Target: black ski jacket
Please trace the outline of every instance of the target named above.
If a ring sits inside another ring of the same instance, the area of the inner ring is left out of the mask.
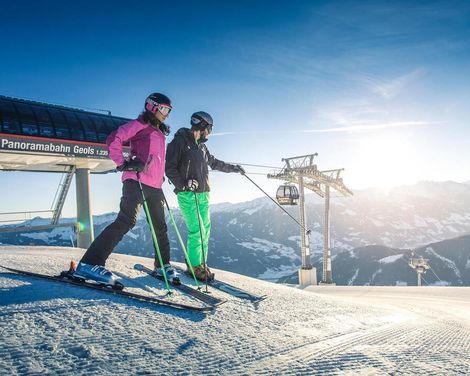
[[[185,185],[189,179],[193,179],[197,180],[199,185],[196,192],[210,192],[208,165],[212,170],[216,170],[228,173],[237,171],[235,166],[216,159],[209,151],[205,143],[196,144],[193,131],[187,128],[180,128],[176,133],[173,139],[167,146],[165,172],[170,181],[175,187],[174,191],[177,193],[185,190]]]

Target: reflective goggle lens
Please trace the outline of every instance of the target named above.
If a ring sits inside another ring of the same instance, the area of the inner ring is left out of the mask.
[[[158,104],[157,109],[157,110],[165,116],[169,116],[167,115],[171,112],[172,108],[170,105],[162,104]]]

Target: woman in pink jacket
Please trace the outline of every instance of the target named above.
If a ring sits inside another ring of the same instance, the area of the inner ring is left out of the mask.
[[[164,212],[164,198],[162,187],[164,178],[166,137],[169,132],[169,127],[164,123],[172,108],[170,98],[157,92],[147,97],[145,104],[145,109],[138,118],[123,125],[107,137],[110,158],[116,163],[118,171],[123,171],[122,179],[123,187],[119,213],[115,221],[105,228],[90,246],[77,266],[74,276],[107,285],[115,285],[115,276],[105,268],[105,262],[115,247],[127,232],[134,227],[143,200],[138,181],[137,173],[139,175],[151,215],[153,224],[167,277],[171,279],[175,277],[176,273],[169,263],[170,259],[170,249]],[[123,146],[126,142],[130,144],[130,152],[129,159],[125,160],[123,156]],[[163,274],[157,257],[155,263],[155,268],[158,273]]]

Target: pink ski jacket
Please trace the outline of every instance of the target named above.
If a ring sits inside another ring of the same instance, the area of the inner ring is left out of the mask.
[[[160,130],[154,128],[138,119],[129,122],[121,126],[109,135],[106,141],[109,152],[109,157],[119,166],[123,164],[125,160],[123,156],[123,145],[128,142],[130,143],[130,153],[129,158],[135,156],[144,163],[145,167],[140,174],[141,183],[156,188],[161,188],[164,180],[166,137]],[[122,181],[130,179],[137,180],[137,176],[136,172],[130,171],[124,171],[122,177]]]

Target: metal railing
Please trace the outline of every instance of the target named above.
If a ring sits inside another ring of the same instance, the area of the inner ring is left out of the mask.
[[[23,215],[23,217],[22,218],[14,219],[0,220],[0,223],[9,223],[22,222],[33,219],[33,218],[32,214],[43,213],[52,213],[55,211],[53,210],[39,210],[35,211],[29,211],[9,212],[4,212],[0,213],[0,217],[3,216]]]
[[[77,228],[76,222],[60,223],[49,223],[34,225],[28,224],[20,225],[22,224],[15,225],[16,223],[25,222],[34,219],[33,214],[45,213],[49,213],[54,214],[54,210],[38,210],[36,211],[28,211],[8,212],[4,212],[0,213],[0,217],[3,216],[17,216],[21,214],[22,218],[12,218],[1,220],[0,219],[0,223],[6,224],[0,227],[0,233],[28,232],[33,231],[42,231],[51,229],[59,227],[72,227]],[[50,218],[40,218],[47,221]]]

